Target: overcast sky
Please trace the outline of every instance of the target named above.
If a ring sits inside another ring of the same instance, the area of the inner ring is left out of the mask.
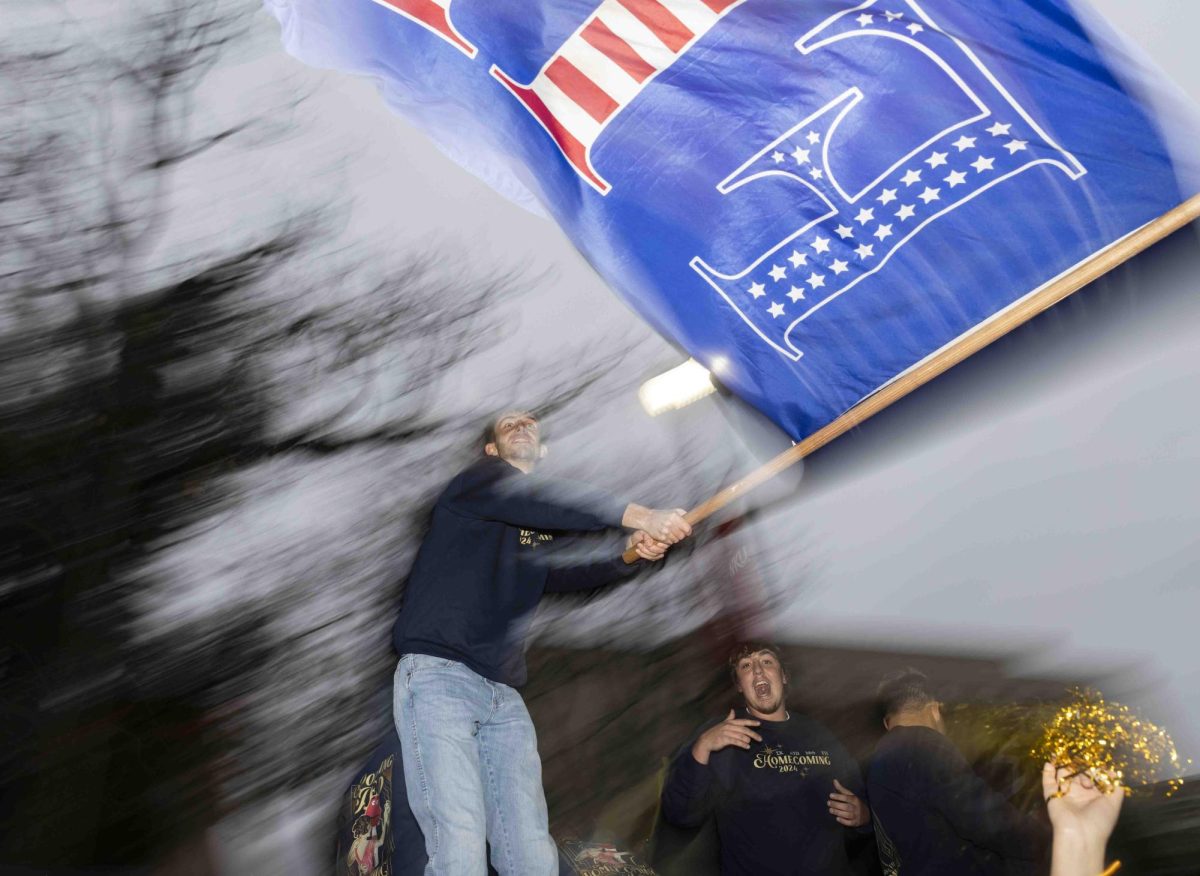
[[[1174,732],[1188,753],[1200,760],[1200,664],[1195,655],[1200,568],[1200,418],[1195,401],[1199,394],[1200,250],[1194,227],[979,356],[812,460],[794,501],[778,505],[759,529],[765,573],[796,587],[791,610],[778,619],[780,639],[821,639],[849,645],[979,649],[1026,655],[1013,671],[1059,675],[1111,673],[1109,693],[1143,705]],[[262,14],[262,30],[276,48],[211,86],[233,105],[249,81],[310,88],[314,94],[296,113],[304,136],[288,149],[326,157],[328,174],[290,182],[305,195],[334,194],[353,206],[339,244],[385,240],[401,248],[436,239],[453,260],[553,271],[556,279],[525,314],[515,344],[580,344],[611,331],[644,332],[636,318],[604,286],[554,225],[503,200],[437,152],[422,136],[387,111],[369,83],[307,69],[282,55],[273,19]],[[1200,6],[1192,0],[1098,0],[1094,5],[1151,55],[1193,100],[1200,101],[1200,68],[1193,37],[1200,29]],[[673,425],[646,423],[631,401],[620,409],[640,448],[669,454]],[[238,166],[245,178],[287,182],[291,165],[267,148]],[[713,405],[686,424],[735,438]],[[681,361],[667,345],[652,341],[654,351],[640,361]],[[208,227],[253,219],[221,216],[216,204]]]

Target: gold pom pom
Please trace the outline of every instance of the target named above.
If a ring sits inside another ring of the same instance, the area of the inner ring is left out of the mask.
[[[1142,718],[1127,706],[1106,700],[1098,691],[1074,690],[1071,702],[1061,707],[1044,728],[1041,739],[1030,753],[1037,763],[1051,761],[1064,769],[1059,780],[1058,796],[1065,794],[1076,777],[1085,776],[1106,794],[1121,789],[1128,795],[1135,786],[1151,785],[1166,780],[1168,798],[1182,787],[1184,768],[1191,760],[1181,762],[1173,742],[1165,730]]]

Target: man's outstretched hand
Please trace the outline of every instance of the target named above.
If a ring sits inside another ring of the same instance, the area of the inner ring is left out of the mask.
[[[621,524],[631,529],[642,530],[653,539],[669,546],[681,541],[692,533],[692,526],[686,521],[684,509],[652,509],[632,503],[627,506]]]
[[[841,825],[848,827],[858,827],[866,825],[870,820],[870,810],[864,802],[836,779],[833,780],[835,791],[830,794],[828,804],[829,811]]]
[[[631,535],[626,544],[626,550],[633,549],[641,559],[653,562],[661,560],[665,555],[670,545],[655,539],[642,530],[638,530]]]

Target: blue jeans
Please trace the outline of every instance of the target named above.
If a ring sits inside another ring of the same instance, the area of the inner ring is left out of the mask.
[[[514,688],[486,679],[457,661],[409,653],[400,659],[394,678],[394,716],[400,739],[408,800],[424,836],[428,860],[425,876],[484,876],[487,871],[487,842],[491,845],[493,866],[504,876],[558,876],[558,854],[550,835],[534,727],[521,697]]]

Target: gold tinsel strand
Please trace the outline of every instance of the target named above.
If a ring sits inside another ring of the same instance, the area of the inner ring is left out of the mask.
[[[1127,706],[1107,700],[1098,692],[1090,689],[1073,691],[1072,701],[1062,707],[1045,726],[1041,740],[1030,752],[1038,762],[1053,762],[1067,771],[1059,780],[1058,794],[1065,794],[1076,776],[1087,774],[1100,790],[1109,794],[1120,787],[1128,795],[1133,787],[1148,786],[1165,779],[1167,786],[1166,796],[1171,796],[1182,787],[1184,766],[1191,764],[1190,760],[1181,762],[1173,742],[1165,730],[1142,718]]]

